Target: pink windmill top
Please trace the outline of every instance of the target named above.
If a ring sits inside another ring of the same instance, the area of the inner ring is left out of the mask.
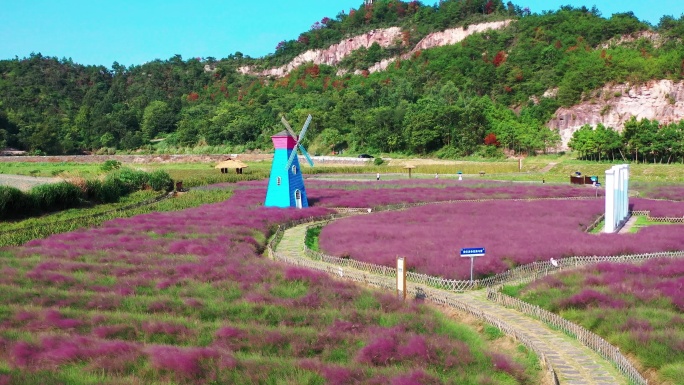
[[[291,136],[286,130],[284,130],[272,136],[272,139],[275,149],[293,149],[296,144],[296,139]]]

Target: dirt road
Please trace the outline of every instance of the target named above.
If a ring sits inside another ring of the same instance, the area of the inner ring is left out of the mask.
[[[24,191],[28,191],[35,186],[42,184],[51,183],[56,183],[64,180],[60,178],[40,177],[36,177],[20,175],[0,174],[0,185],[2,185],[14,187]]]

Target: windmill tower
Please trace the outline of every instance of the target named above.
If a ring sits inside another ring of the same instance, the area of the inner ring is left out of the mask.
[[[264,205],[271,207],[294,207],[299,208],[308,207],[308,202],[303,179],[297,155],[297,150],[301,151],[311,166],[313,166],[313,162],[304,148],[300,143],[304,136],[312,119],[311,115],[309,115],[298,137],[290,126],[287,120],[282,116],[281,121],[287,129],[272,136],[272,140],[275,148],[275,152],[272,165],[266,199]]]

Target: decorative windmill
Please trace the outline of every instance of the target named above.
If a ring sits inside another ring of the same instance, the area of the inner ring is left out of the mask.
[[[313,167],[313,161],[301,143],[312,119],[310,114],[298,136],[294,132],[286,119],[282,116],[281,121],[287,129],[272,136],[275,151],[266,198],[264,205],[272,207],[294,207],[299,208],[308,207],[308,202],[303,179],[297,155],[298,149],[304,155],[310,165]]]

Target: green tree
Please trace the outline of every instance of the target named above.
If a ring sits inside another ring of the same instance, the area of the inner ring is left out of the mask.
[[[404,138],[408,146],[409,150],[423,154],[437,150],[440,146],[441,135],[444,130],[441,119],[441,114],[443,111],[443,107],[437,100],[430,98],[422,98],[416,103],[408,106],[403,122],[404,130]]]
[[[157,134],[170,132],[174,129],[175,119],[175,115],[166,102],[158,100],[156,100],[147,105],[144,110],[141,127],[142,135],[142,139],[145,143],[156,137]]]

